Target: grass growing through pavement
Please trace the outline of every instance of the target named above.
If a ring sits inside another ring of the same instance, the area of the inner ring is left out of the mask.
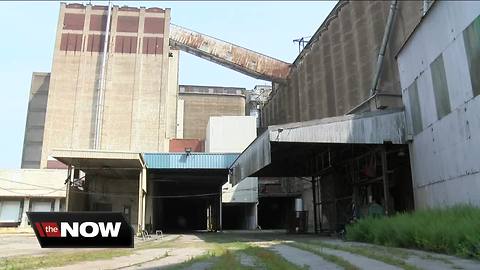
[[[223,269],[242,270],[249,270],[254,268],[242,265],[236,255],[237,252],[242,252],[250,256],[254,257],[256,261],[262,269],[271,270],[300,270],[307,269],[304,267],[300,267],[288,261],[274,252],[264,248],[251,246],[247,243],[237,242],[227,243],[229,242],[212,243],[207,254],[195,257],[185,262],[165,268],[171,270],[184,269],[197,263],[206,262],[210,262],[213,264],[207,269],[212,269],[219,270]]]
[[[355,224],[347,226],[347,239],[351,240],[398,247],[413,248],[455,255],[470,258],[480,259],[480,208],[466,205],[459,205],[453,207],[438,209],[421,210],[410,213],[397,214],[396,216],[381,218],[368,218],[360,220]]]
[[[229,250],[227,250],[224,254],[217,258],[217,259],[214,265],[210,268],[208,269],[217,270],[222,270],[226,269],[237,270],[248,270],[253,269],[253,268],[245,266],[242,265],[239,260],[237,256],[235,256],[235,253]]]
[[[261,264],[263,269],[272,270],[292,270],[309,269],[306,267],[300,267],[288,261],[274,252],[260,247],[253,247],[253,246],[242,250],[248,255],[256,257]]]
[[[362,247],[342,246],[332,244],[319,241],[309,241],[309,243],[315,245],[327,248],[335,249],[348,252],[370,258],[376,260],[381,261],[387,264],[394,265],[406,270],[420,270],[415,266],[407,263],[401,259],[396,258],[393,256],[380,253],[372,249],[366,247]]]
[[[315,254],[318,255],[324,259],[337,265],[341,267],[346,270],[357,270],[361,269],[340,257],[325,253],[320,250],[319,249],[307,244],[303,243],[284,243],[290,246],[304,250]]]

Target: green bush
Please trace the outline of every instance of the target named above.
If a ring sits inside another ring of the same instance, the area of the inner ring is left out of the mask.
[[[402,213],[390,217],[374,218],[370,217],[360,220],[356,223],[347,226],[346,233],[347,239],[353,241],[367,242],[376,244],[408,248],[413,248],[473,258],[480,259],[480,209],[469,205],[458,205],[448,208],[421,210],[410,213]]]

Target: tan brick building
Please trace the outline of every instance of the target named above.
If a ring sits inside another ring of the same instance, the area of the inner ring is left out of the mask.
[[[109,11],[106,6],[98,6],[61,3],[52,67],[49,83],[47,106],[40,167],[46,167],[46,163],[52,149],[62,148],[75,149],[91,149],[129,151],[168,151],[168,140],[175,137],[175,118],[177,93],[178,51],[170,50],[168,40],[170,21],[170,10],[157,8],[137,8],[112,6],[106,51],[104,56],[104,43]],[[24,155],[23,160],[35,160]]]
[[[245,116],[245,88],[229,87],[199,86],[185,85],[180,85],[179,90],[178,113],[179,123],[183,123],[183,138],[188,139],[198,139],[205,140],[206,131],[208,120],[210,116]]]

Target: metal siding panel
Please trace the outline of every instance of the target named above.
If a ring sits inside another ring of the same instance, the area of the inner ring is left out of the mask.
[[[421,114],[422,126],[426,128],[436,121],[438,120],[436,109],[435,98],[433,87],[433,85],[430,68],[428,67],[418,78],[416,81],[417,85],[417,90],[418,100],[420,107],[419,107]]]
[[[144,153],[144,158],[147,165],[147,168],[152,169],[228,169],[229,167],[238,156],[240,154],[220,154],[192,153],[188,156],[183,153]]]
[[[405,128],[405,120],[403,111],[393,110],[386,110],[381,112],[370,112],[361,114],[327,118],[305,122],[294,123],[270,127],[270,140],[278,142],[327,143],[338,143],[349,144],[353,143],[370,144],[383,144],[386,140],[395,144],[401,144],[405,143],[405,138],[404,134]]]
[[[470,77],[468,62],[465,50],[464,41],[462,38],[458,38],[443,52],[443,58],[445,66],[445,70],[447,78],[447,82],[449,90],[449,94],[452,110],[462,105],[473,97],[472,87]]]
[[[423,130],[422,119],[421,111],[420,108],[420,104],[418,95],[417,80],[415,80],[412,84],[412,85],[408,87],[408,92],[410,104],[410,113],[411,111],[413,130],[414,134],[417,134]]]
[[[464,37],[465,46],[469,67],[472,86],[473,95],[475,96],[480,95],[480,76],[477,74],[480,74],[480,16],[478,16],[472,24],[471,24],[465,29],[463,37]]]
[[[441,53],[440,56],[435,59],[430,65],[432,77],[434,95],[437,114],[438,119],[440,119],[446,115],[451,112],[449,96],[448,92],[448,88],[445,71],[443,57]]]

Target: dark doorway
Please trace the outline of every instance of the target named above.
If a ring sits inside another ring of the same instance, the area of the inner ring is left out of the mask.
[[[175,232],[179,232],[203,230],[219,230],[220,197],[221,185],[226,182],[228,172],[220,171],[217,176],[214,172],[209,171],[201,172],[193,172],[186,170],[180,170],[176,172],[152,172],[149,177],[149,181],[153,183],[151,192],[152,200],[152,229],[170,233]]]
[[[259,198],[258,213],[258,223],[261,229],[287,229],[287,220],[288,216],[294,209],[294,197],[265,197]]]
[[[181,198],[179,199],[163,199],[164,208],[163,216],[164,220],[163,224],[164,230],[169,232],[176,231],[205,230],[207,229],[207,206],[209,203],[209,199],[197,199]]]
[[[248,230],[255,229],[255,211],[256,203],[222,203],[222,225],[223,229],[228,230]]]

